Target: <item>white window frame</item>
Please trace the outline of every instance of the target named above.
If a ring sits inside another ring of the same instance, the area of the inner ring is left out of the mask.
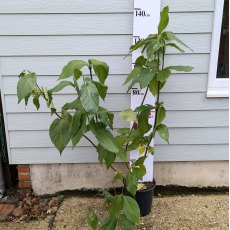
[[[207,93],[207,97],[229,97],[229,79],[226,79],[216,78],[217,74],[217,69],[219,53],[219,48],[221,31],[223,12],[224,4],[224,0],[215,0],[215,7],[214,16],[213,27],[212,38],[211,49],[209,66],[208,83]]]

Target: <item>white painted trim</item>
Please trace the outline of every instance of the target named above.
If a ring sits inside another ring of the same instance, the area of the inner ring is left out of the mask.
[[[215,0],[215,7],[213,25],[212,39],[211,48],[210,58],[209,67],[208,86],[207,91],[207,97],[229,97],[229,79],[217,79],[216,76],[217,72],[217,68],[219,52],[220,36],[221,32],[222,20],[223,14],[224,0]]]
[[[6,138],[7,150],[8,155],[9,163],[12,164],[12,158],[10,148],[9,140],[8,123],[6,114],[6,110],[5,107],[6,109],[4,94],[5,96],[4,92],[3,81],[3,77],[1,73],[1,57],[0,59],[0,87],[2,103],[3,116],[4,122],[5,134]]]

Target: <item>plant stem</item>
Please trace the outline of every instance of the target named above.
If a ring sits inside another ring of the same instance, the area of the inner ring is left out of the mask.
[[[96,145],[90,140],[91,139],[84,135],[82,136],[86,139],[97,149]]]
[[[89,67],[90,75],[91,80],[93,80],[92,71],[92,67]]]

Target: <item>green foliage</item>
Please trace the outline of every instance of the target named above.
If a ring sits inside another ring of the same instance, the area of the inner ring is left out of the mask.
[[[30,73],[21,73],[19,77],[19,80],[17,86],[18,104],[19,102],[20,104],[21,100],[25,99],[25,101],[28,101],[28,99],[32,91],[35,87],[37,82],[36,74],[34,73],[28,72]],[[27,105],[27,102],[26,103]]]
[[[165,7],[161,13],[157,34],[151,34],[146,38],[139,41],[130,47],[130,53],[136,50],[140,49],[141,55],[136,59],[134,68],[127,77],[124,84],[127,84],[127,92],[136,84],[140,86],[140,89],[146,89],[145,94],[149,91],[155,98],[155,103],[147,104],[143,100],[141,104],[133,110],[128,108],[119,113],[124,120],[133,122],[133,128],[119,128],[117,137],[112,135],[114,114],[101,106],[100,101],[106,99],[108,87],[105,84],[109,71],[109,67],[105,62],[93,59],[87,61],[79,60],[71,60],[63,68],[59,78],[60,82],[54,87],[51,90],[44,86],[38,86],[36,74],[32,72],[27,72],[23,71],[19,76],[19,80],[17,85],[18,103],[25,99],[26,106],[31,96],[33,99],[33,103],[38,111],[40,108],[40,100],[44,99],[52,115],[55,114],[57,117],[52,123],[49,130],[50,139],[61,154],[71,140],[73,148],[77,145],[82,138],[86,138],[97,150],[99,163],[106,165],[107,169],[111,169],[115,171],[113,179],[113,183],[122,181],[125,185],[130,197],[123,194],[114,196],[107,191],[103,192],[106,206],[109,210],[109,215],[100,224],[96,215],[92,210],[89,210],[87,216],[89,225],[95,230],[97,229],[114,230],[118,228],[122,230],[134,230],[136,225],[140,220],[140,210],[134,198],[138,187],[138,180],[141,180],[146,173],[144,162],[148,154],[154,154],[154,147],[150,146],[151,141],[157,134],[168,143],[169,141],[169,134],[167,126],[162,123],[166,115],[166,111],[162,102],[158,102],[160,93],[170,76],[172,71],[190,72],[193,68],[189,66],[165,66],[164,60],[166,51],[168,47],[176,49],[181,52],[184,52],[184,47],[191,50],[188,46],[181,41],[173,32],[166,31],[169,20],[168,12],[169,8]],[[75,91],[75,101],[66,102],[62,107],[60,111],[56,109],[54,105],[53,94],[58,93],[66,87],[72,87]],[[128,151],[139,150],[140,156],[130,167],[127,162],[128,173],[124,173],[115,168],[113,164],[117,158],[123,161],[127,161],[128,157]],[[155,109],[155,122],[149,125],[149,116]],[[95,136],[97,142],[95,143],[85,135],[89,132]],[[89,71],[88,78],[83,71],[84,66]]]
[[[96,230],[98,225],[98,218],[97,216],[93,211],[89,209],[87,213],[87,218],[89,225],[93,228],[91,229]]]

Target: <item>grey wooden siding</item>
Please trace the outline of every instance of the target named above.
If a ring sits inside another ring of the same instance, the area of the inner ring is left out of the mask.
[[[71,59],[87,59],[92,57],[106,61],[110,66],[110,75],[106,83],[110,86],[108,98],[104,104],[111,110],[115,112],[115,129],[129,124],[121,120],[119,116],[119,111],[130,106],[130,95],[126,93],[126,87],[122,86],[124,79],[131,70],[131,55],[123,60],[132,42],[133,1],[127,0],[102,0],[98,1],[90,0],[86,1],[82,0],[57,1],[41,0],[28,1],[20,0],[0,0],[0,63],[2,79],[2,92],[8,137],[10,160],[12,164],[23,163],[70,163],[97,162],[97,155],[94,149],[84,139],[74,151],[69,146],[64,152],[61,157],[52,144],[48,136],[48,127],[52,120],[45,105],[37,112],[31,104],[26,108],[23,104],[18,105],[16,93],[17,74],[24,69],[35,71],[39,77],[39,83],[51,87],[55,84],[57,78],[63,66]],[[210,48],[212,36],[212,29],[214,5],[214,0],[189,0],[185,1],[177,0],[162,0],[162,7],[169,4],[170,10],[170,19],[169,30],[175,31],[180,38],[193,48],[194,52],[187,50],[183,55],[172,49],[167,50],[166,65],[191,65],[195,68],[191,74],[180,74],[174,73],[165,87],[161,96],[168,111],[165,123],[169,126],[170,134],[170,144],[168,145],[156,137],[156,161],[195,161],[228,160],[228,100],[224,98],[207,98],[206,94]],[[73,99],[73,91],[66,89],[59,95],[54,96],[58,109],[65,101]]]

